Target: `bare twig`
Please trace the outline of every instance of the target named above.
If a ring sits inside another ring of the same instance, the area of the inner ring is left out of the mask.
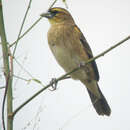
[[[24,67],[24,65],[26,57],[25,56],[22,62],[22,66]],[[14,85],[14,89],[17,83],[19,78],[18,77],[16,81],[15,79]],[[22,70],[20,69],[17,74],[17,76],[20,75]],[[16,58],[15,57],[15,59],[16,59]],[[14,74],[13,75],[14,77]]]
[[[50,6],[48,9],[48,10],[54,6],[54,5],[57,1],[58,0],[54,0],[54,1]]]
[[[13,75],[14,77],[18,79],[20,79],[24,81],[29,82],[33,81],[39,84],[43,87],[45,87],[42,82],[38,79],[35,78],[31,79],[26,79],[22,77],[18,76],[14,74]],[[68,76],[62,79],[63,80],[68,79],[72,77]],[[0,89],[4,88],[6,87],[0,87]]]
[[[51,86],[52,86],[53,83],[51,83],[49,84],[37,92],[22,104],[16,109],[14,111],[12,116],[16,116],[14,115],[27,104],[38,95],[45,90]],[[86,63],[86,65],[100,57],[105,55],[105,54],[109,52],[120,45],[126,41],[130,39],[130,36],[127,37],[116,44],[103,52],[93,58],[89,59]],[[67,76],[73,73],[74,72],[79,70],[81,68],[77,67],[79,68],[76,68],[70,72],[67,73],[63,75],[56,79],[56,83],[57,82],[61,80]]]
[[[13,52],[13,56],[14,56],[17,46],[21,33],[26,19],[27,15],[31,5],[32,0],[30,0],[26,11],[25,15],[23,19],[19,33],[16,41],[15,47]]]
[[[2,86],[1,88],[0,86],[0,89],[4,89],[5,87],[6,86]]]
[[[18,79],[25,80],[23,81],[29,82],[31,80],[27,79],[26,79],[22,77],[18,76],[14,74],[13,75],[14,77]]]
[[[14,56],[14,58],[15,62],[19,65],[22,70],[24,70],[24,72],[26,72],[31,78],[35,78],[31,75],[31,73],[26,70]]]
[[[33,23],[21,36],[19,36],[17,40],[11,44],[10,44],[9,48],[10,47],[14,46],[17,42],[18,41],[24,37],[27,33],[33,29],[33,27],[44,17],[41,17]],[[56,0],[50,5],[50,6],[48,10],[54,6],[54,4],[58,1]]]
[[[18,40],[22,39],[34,26],[43,18],[41,17],[33,23],[24,33],[20,36]],[[11,47],[16,44],[16,41],[12,43],[9,47]]]
[[[65,6],[68,10],[68,4],[67,6],[66,0],[62,0],[65,5]]]
[[[60,130],[62,130],[71,123],[72,120],[79,116],[79,115],[87,110],[88,106],[87,106],[83,108],[79,111],[73,115],[66,121],[65,122],[59,129]]]

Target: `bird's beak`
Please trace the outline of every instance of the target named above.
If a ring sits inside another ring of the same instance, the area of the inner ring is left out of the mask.
[[[39,16],[43,17],[50,18],[54,17],[52,16],[54,15],[50,12],[45,12],[47,13],[43,13]]]

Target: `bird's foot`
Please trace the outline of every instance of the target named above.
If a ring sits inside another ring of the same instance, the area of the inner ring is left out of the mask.
[[[50,81],[51,87],[52,88],[48,90],[52,91],[55,91],[57,88],[57,83],[58,83],[56,79],[57,78],[52,78],[52,80]]]

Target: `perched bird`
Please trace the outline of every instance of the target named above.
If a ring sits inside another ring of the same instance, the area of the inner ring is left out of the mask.
[[[57,7],[55,7],[50,9],[45,13],[41,14],[42,17],[44,17],[48,18],[49,22],[50,22],[51,26],[48,32],[48,43],[51,50],[54,56],[59,64],[66,72],[70,72],[71,71],[75,68],[79,66],[81,66],[81,68],[77,71],[71,74],[72,79],[79,80],[84,84],[87,89],[93,105],[96,111],[99,115],[105,115],[109,116],[111,114],[111,110],[97,83],[99,80],[99,74],[96,63],[97,62],[93,61],[89,64],[85,65],[84,63],[88,61],[89,59],[93,57],[93,55],[89,45],[85,38],[83,34],[77,26],[74,21],[70,13],[65,9]]]

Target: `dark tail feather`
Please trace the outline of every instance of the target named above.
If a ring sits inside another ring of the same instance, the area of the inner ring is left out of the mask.
[[[95,96],[95,95],[90,92],[91,91],[87,89],[90,97],[93,105],[96,111],[99,115],[105,115],[109,116],[111,114],[111,110],[106,100],[101,91],[99,87],[98,88],[101,95],[101,98],[100,99]]]

